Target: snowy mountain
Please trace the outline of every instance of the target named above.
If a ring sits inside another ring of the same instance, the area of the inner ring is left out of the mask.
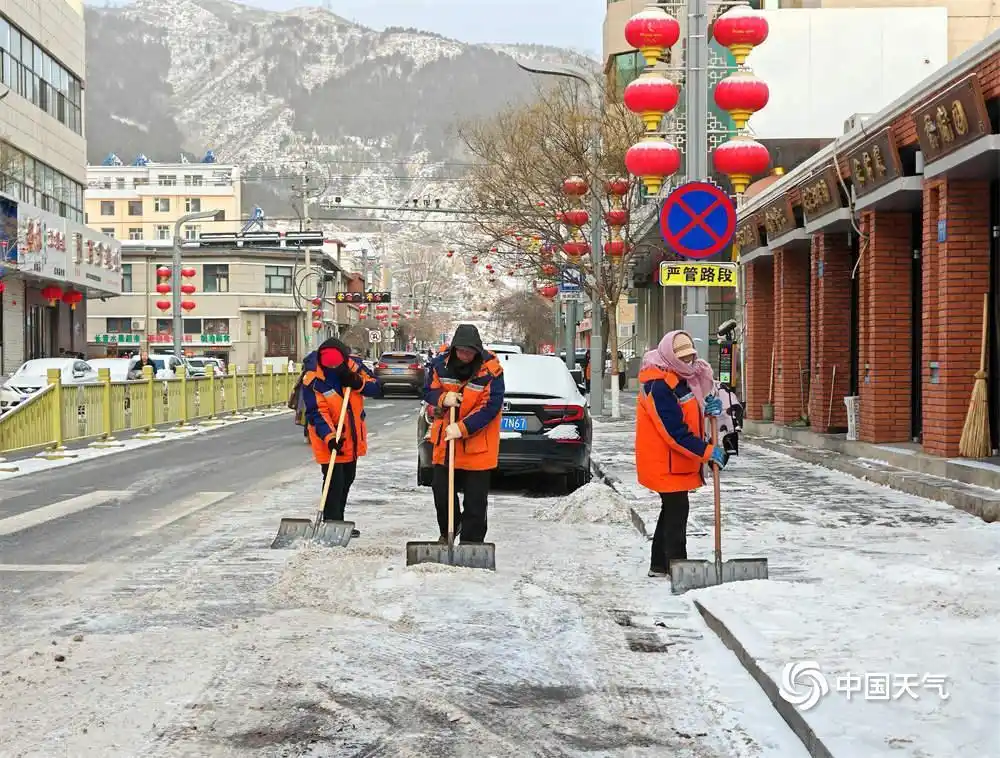
[[[96,163],[113,151],[129,162],[140,151],[155,161],[178,161],[182,149],[198,157],[212,147],[219,161],[241,164],[250,180],[244,190],[245,203],[260,203],[269,216],[288,211],[291,187],[304,171],[331,196],[342,196],[346,204],[399,202],[420,195],[449,203],[461,197],[464,157],[455,135],[456,125],[530,96],[537,82],[514,65],[512,55],[575,63],[596,70],[598,63],[571,52],[542,46],[471,45],[413,29],[391,28],[381,32],[360,26],[317,7],[280,13],[266,12],[224,0],[138,0],[126,7],[87,8],[87,132],[89,159]]]

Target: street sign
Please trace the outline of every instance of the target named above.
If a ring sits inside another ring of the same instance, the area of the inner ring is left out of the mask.
[[[349,292],[339,291],[334,294],[334,298],[337,303],[348,303],[352,304],[371,303],[382,304],[391,302],[391,293],[370,291],[364,292]]]
[[[718,264],[667,262],[661,262],[659,269],[659,285],[664,286],[697,287],[724,287],[733,288],[737,287],[736,264]]]
[[[730,197],[720,188],[708,182],[689,182],[675,189],[666,199],[660,209],[659,222],[662,237],[673,251],[684,258],[703,259],[718,254],[730,245],[735,234],[736,220],[736,210]]]
[[[555,347],[554,343],[541,343],[539,347],[540,349],[540,354],[545,355],[555,355]]]
[[[381,341],[381,335],[380,331],[376,330],[368,330],[368,338],[370,343],[377,343]]]
[[[581,301],[583,293],[582,280],[582,275],[579,270],[571,267],[568,267],[563,269],[559,287],[560,298],[564,301]]]

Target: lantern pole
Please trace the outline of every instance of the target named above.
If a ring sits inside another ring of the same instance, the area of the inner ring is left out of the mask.
[[[604,373],[604,348],[602,343],[603,321],[603,312],[601,296],[602,285],[603,258],[601,221],[603,215],[597,186],[591,188],[591,216],[590,239],[592,262],[595,279],[595,295],[592,299],[590,360],[591,382],[590,404],[593,415],[601,416],[604,412],[603,377]],[[552,64],[536,60],[523,61],[515,59],[515,63],[523,70],[540,75],[554,76],[573,79],[588,87],[595,110],[600,114],[603,104],[603,94],[599,84],[583,68],[569,64]],[[600,164],[600,123],[598,120],[590,145],[591,165],[595,171]],[[575,346],[575,326],[572,330]],[[707,0],[699,0],[705,4],[707,9]],[[593,177],[589,184],[595,184]]]
[[[183,315],[181,305],[182,300],[181,283],[182,255],[181,250],[183,242],[181,236],[181,227],[192,221],[210,218],[221,221],[224,217],[224,211],[220,209],[190,213],[182,216],[175,221],[173,241],[172,286],[173,329],[174,355],[183,360]]]

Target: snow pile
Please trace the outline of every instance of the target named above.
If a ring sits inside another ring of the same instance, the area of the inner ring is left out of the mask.
[[[536,519],[568,523],[582,523],[631,525],[631,515],[627,502],[609,487],[601,482],[593,481],[565,497],[555,500],[537,509],[534,514]]]

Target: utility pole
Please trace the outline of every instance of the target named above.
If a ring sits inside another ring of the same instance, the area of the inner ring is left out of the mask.
[[[306,301],[303,313],[309,315],[303,317],[305,355],[316,349],[316,329],[312,327],[311,311],[312,307],[312,300],[317,297],[317,283],[313,283],[313,276],[311,254],[311,247],[306,244],[304,253],[305,261],[305,275],[303,283],[305,291],[304,296]],[[306,200],[315,191],[310,188],[309,176],[304,172],[301,184],[293,186],[292,193],[300,201],[299,226],[299,232],[305,231],[304,227],[306,223]],[[308,161],[305,168],[308,169]]]

